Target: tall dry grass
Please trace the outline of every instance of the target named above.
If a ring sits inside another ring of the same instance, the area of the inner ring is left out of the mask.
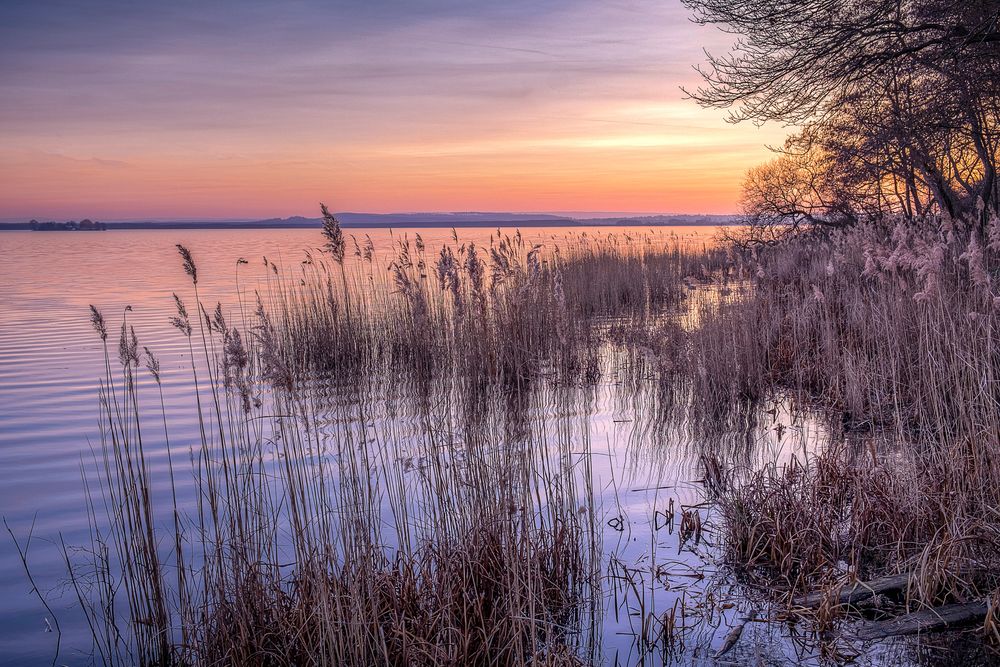
[[[999,246],[959,221],[929,219],[915,222],[883,221],[823,238],[807,236],[745,254],[741,266],[750,279],[737,293],[702,314],[702,324],[690,334],[692,409],[724,420],[740,402],[753,405],[784,390],[824,412],[841,437],[840,444],[785,465],[744,473],[720,497],[731,561],[792,593],[893,572],[912,572],[908,601],[927,604],[992,596],[1000,583],[1000,458],[997,444],[1000,431],[997,275]]]
[[[832,237],[800,237],[749,253],[734,247],[697,248],[651,236],[582,237],[560,247],[531,246],[520,235],[495,237],[483,248],[458,241],[430,250],[419,237],[401,239],[386,263],[370,242],[352,243],[331,218],[326,227],[327,248],[291,269],[266,262],[272,278],[241,311],[237,326],[199,300],[195,259],[181,250],[194,299],[190,311],[179,297],[174,325],[189,344],[197,438],[180,446],[164,404],[141,400],[135,377],[147,371],[159,383],[159,366],[124,321],[115,360],[107,325],[95,310],[93,323],[108,347],[102,401],[102,443],[89,476],[93,545],[85,562],[66,556],[101,657],[108,664],[569,664],[593,660],[600,642],[600,549],[588,466],[574,463],[567,431],[543,429],[553,388],[610,382],[626,401],[641,394],[655,441],[682,420],[700,443],[708,498],[720,512],[723,552],[744,576],[791,594],[891,572],[914,572],[908,600],[927,604],[995,595],[1000,514],[995,286],[995,248],[956,223],[886,224],[858,228]],[[822,413],[835,432],[834,445],[783,465],[731,469],[752,459],[750,433],[766,422],[765,406],[791,395],[794,409]],[[643,642],[673,648],[674,617],[648,624],[643,616]],[[147,453],[150,440],[168,445],[167,459]]]
[[[331,372],[346,380],[390,374],[419,385],[449,377],[459,379],[470,397],[496,386],[519,392],[541,379],[567,383],[594,383],[600,376],[599,350],[611,323],[626,321],[642,328],[682,305],[689,291],[683,280],[704,280],[725,269],[725,252],[688,247],[678,240],[623,236],[584,236],[568,247],[529,245],[520,235],[498,236],[486,248],[458,242],[429,250],[420,238],[400,240],[388,267],[381,267],[371,246],[357,246],[355,261],[343,276],[322,258],[308,258],[299,286],[283,287],[272,308],[276,347],[284,368],[276,374],[284,377]],[[351,294],[351,312],[345,308],[345,294]]]
[[[160,388],[160,364],[139,342],[127,319],[122,323],[116,357],[105,318],[94,309],[92,323],[105,344],[106,370],[101,393],[102,439],[86,475],[92,544],[82,552],[65,549],[71,579],[92,630],[97,657],[105,664],[185,665],[578,664],[594,651],[597,546],[585,464],[577,466],[530,430],[513,440],[501,428],[456,428],[454,412],[416,409],[421,421],[415,433],[401,435],[380,406],[393,377],[350,387],[346,394],[323,383],[286,382],[274,367],[285,362],[280,336],[292,336],[267,314],[262,296],[259,315],[242,331],[199,301],[195,260],[180,248],[195,299],[191,308],[179,297],[174,325],[188,341],[194,390],[190,410],[199,434],[181,447],[164,402],[150,404],[136,378],[148,372]],[[368,303],[360,299],[343,326],[361,328]]]
[[[192,283],[186,300],[175,295],[174,326],[187,343],[193,392],[186,418],[198,424],[194,441],[175,429],[163,398],[159,363],[124,319],[116,351],[103,316],[94,309],[92,322],[105,344],[106,362],[101,397],[102,442],[87,473],[92,546],[80,553],[66,549],[71,581],[87,614],[101,661],[107,664],[570,664],[592,660],[599,647],[600,559],[589,464],[572,452],[568,428],[548,433],[543,422],[564,411],[549,412],[542,389],[594,383],[608,371],[607,346],[629,350],[645,328],[669,329],[697,283],[727,274],[726,254],[667,238],[582,235],[564,247],[528,245],[520,234],[494,236],[484,248],[458,241],[430,251],[419,236],[399,240],[387,264],[370,240],[352,243],[332,217],[326,216],[324,250],[307,256],[293,271],[267,261],[268,282],[230,319],[222,307],[201,303],[195,257],[179,245],[182,264]],[[137,378],[148,373],[160,390],[158,404],[144,394]],[[412,431],[401,433],[400,413],[416,423]]]

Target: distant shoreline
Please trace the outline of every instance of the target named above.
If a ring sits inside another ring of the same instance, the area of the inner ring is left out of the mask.
[[[625,217],[577,219],[560,217],[520,218],[513,215],[495,219],[469,219],[460,215],[451,220],[436,216],[423,219],[412,214],[405,214],[400,216],[359,214],[355,217],[349,214],[342,217],[341,223],[344,228],[430,228],[563,227],[642,226],[652,227],[665,226],[723,226],[736,224],[736,216],[694,215]],[[104,230],[183,230],[290,229],[309,229],[321,227],[321,219],[292,218],[254,221],[132,221],[99,223]],[[0,223],[0,231],[29,231],[33,229],[30,222],[17,223]],[[42,232],[83,231],[90,230],[44,228],[34,230]]]

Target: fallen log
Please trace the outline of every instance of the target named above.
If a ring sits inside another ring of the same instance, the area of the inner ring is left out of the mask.
[[[895,575],[890,575],[866,582],[858,581],[852,584],[844,585],[833,598],[836,605],[855,605],[868,600],[878,595],[900,594],[906,590],[910,576],[909,572]],[[821,606],[828,598],[828,591],[817,591],[796,598],[793,602],[794,606],[814,608]]]
[[[984,602],[950,604],[921,610],[883,621],[874,621],[863,624],[854,633],[857,639],[867,641],[930,632],[940,631],[958,628],[982,621],[987,615],[988,605]]]
[[[885,595],[898,598],[902,598],[906,592],[913,573],[903,573],[885,576],[869,581],[857,581],[851,584],[845,584],[833,597],[833,602],[838,605],[857,605],[879,595]],[[829,591],[817,591],[800,596],[793,600],[793,606],[813,608],[820,607],[827,599]],[[958,577],[976,577],[982,572],[981,568],[970,566],[962,566],[957,569],[953,576]]]

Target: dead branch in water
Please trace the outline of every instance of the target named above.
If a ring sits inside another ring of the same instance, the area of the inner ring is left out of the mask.
[[[948,604],[934,608],[924,609],[887,620],[870,622],[862,625],[855,633],[856,638],[866,641],[931,632],[950,630],[981,622],[987,616],[988,606],[986,602]]]
[[[868,582],[858,581],[851,585],[844,585],[835,596],[835,603],[839,605],[855,605],[870,599],[878,595],[897,594],[906,590],[911,576],[908,572],[882,577]],[[797,598],[793,602],[793,606],[813,608],[821,606],[829,599],[829,591],[822,590],[810,593]]]

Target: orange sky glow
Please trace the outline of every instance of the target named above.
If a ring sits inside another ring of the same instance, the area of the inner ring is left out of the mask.
[[[769,157],[767,145],[780,145],[788,129],[727,124],[722,112],[700,109],[678,89],[698,83],[692,66],[703,60],[702,46],[718,51],[727,45],[725,35],[691,25],[678,2],[564,2],[545,11],[517,2],[498,16],[493,8],[430,2],[427,7],[372,14],[334,2],[341,13],[326,18],[343,28],[331,31],[305,7],[276,16],[252,3],[241,21],[184,4],[167,16],[127,15],[111,6],[108,16],[67,16],[63,24],[40,23],[28,6],[8,19],[25,42],[2,47],[17,66],[0,72],[0,94],[13,102],[0,111],[0,219],[79,219],[256,218],[315,214],[319,200],[338,210],[381,212],[422,211],[602,211],[731,213],[736,210],[743,172]],[[94,30],[96,26],[111,33],[86,40],[26,40],[33,30]],[[147,21],[157,21],[167,34],[162,39],[133,39]]]

